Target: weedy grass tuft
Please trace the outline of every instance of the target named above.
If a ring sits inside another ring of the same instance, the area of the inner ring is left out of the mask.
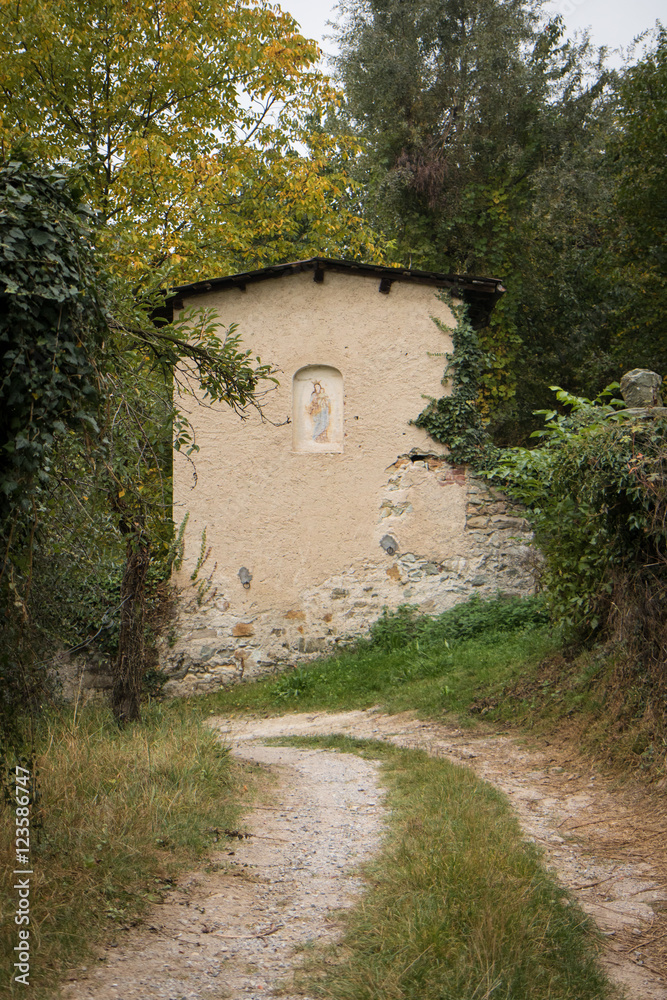
[[[383,851],[363,869],[368,888],[360,902],[340,916],[345,930],[341,949],[316,948],[305,960],[300,984],[309,995],[338,1000],[586,1000],[610,1000],[618,995],[597,964],[598,938],[591,921],[543,867],[538,849],[524,840],[505,796],[464,768],[389,744],[335,737],[288,738],[277,742],[354,752],[380,759],[391,817]]]
[[[136,923],[147,904],[161,900],[176,873],[193,864],[207,847],[237,824],[240,808],[252,779],[243,765],[233,762],[214,734],[199,722],[199,712],[153,704],[145,709],[142,723],[119,729],[108,709],[91,707],[75,715],[69,710],[45,717],[35,750],[39,793],[31,816],[31,949],[30,994],[37,1000],[54,995],[51,988],[67,969],[82,960],[94,943],[115,928],[117,932]],[[16,903],[11,887],[14,852],[12,806],[6,800],[0,807],[0,851],[8,876],[0,903],[3,919],[0,946],[6,968],[11,970],[17,930],[12,918]],[[12,982],[7,972],[8,994],[20,996],[25,987]]]
[[[371,642],[373,646],[385,649],[403,648],[414,641],[420,641],[423,646],[434,647],[483,637],[487,639],[513,632],[548,625],[549,617],[542,596],[520,597],[507,597],[500,595],[486,601],[474,595],[468,600],[458,604],[435,617],[426,616],[415,606],[403,605],[394,611],[386,609],[371,629]]]

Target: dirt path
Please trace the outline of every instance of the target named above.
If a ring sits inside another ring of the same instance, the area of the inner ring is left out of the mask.
[[[543,846],[547,863],[593,917],[606,937],[605,963],[611,976],[626,987],[629,1000],[667,1000],[667,818],[641,790],[618,790],[589,767],[568,757],[568,750],[547,743],[543,749],[528,751],[506,736],[475,736],[454,728],[418,721],[408,714],[386,716],[374,710],[334,714],[318,713],[256,719],[216,719],[211,722],[239,756],[277,769],[281,777],[271,805],[255,809],[247,822],[255,836],[213,856],[209,870],[191,875],[166,904],[155,908],[147,931],[133,932],[121,948],[107,950],[105,962],[87,979],[72,983],[63,994],[69,1000],[153,1000],[271,997],[282,979],[288,979],[295,945],[334,933],[328,917],[332,910],[351,903],[360,886],[352,873],[355,865],[376,848],[381,834],[382,808],[375,766],[356,757],[329,752],[262,746],[268,736],[342,733],[419,748],[470,767],[507,794],[527,835]]]
[[[312,713],[253,720],[216,721],[217,728],[236,744],[287,734],[343,733],[364,738],[387,739],[398,745],[418,748],[468,766],[507,794],[528,837],[543,846],[547,865],[555,870],[562,883],[574,891],[583,909],[593,916],[608,941],[604,962],[612,979],[626,986],[630,1000],[667,1000],[667,809],[659,814],[642,790],[616,790],[589,766],[568,758],[568,751],[547,743],[543,752],[526,750],[505,735],[477,737],[461,730],[418,720],[408,713],[390,716],[374,711],[359,711],[336,714]]]
[[[279,786],[272,788],[271,804],[255,806],[246,824],[253,834],[212,855],[206,869],[189,875],[161,906],[155,906],[143,928],[121,936],[103,954],[97,968],[83,970],[62,991],[67,1000],[220,1000],[264,1000],[292,967],[294,949],[312,939],[325,939],[335,932],[329,919],[332,911],[351,904],[361,887],[353,869],[380,846],[382,797],[377,781],[377,765],[353,755],[246,744],[234,748],[238,756],[268,767],[279,776]],[[282,1000],[297,1000],[285,994]]]

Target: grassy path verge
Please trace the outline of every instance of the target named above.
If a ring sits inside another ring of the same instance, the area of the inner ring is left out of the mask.
[[[145,710],[143,722],[119,731],[109,711],[90,707],[75,718],[70,710],[45,719],[35,747],[39,794],[31,815],[31,937],[32,957],[29,993],[34,1000],[53,996],[53,987],[72,966],[85,960],[96,941],[134,925],[150,903],[159,902],[173,885],[176,875],[194,864],[197,858],[228,829],[234,827],[252,789],[252,770],[231,758],[212,733],[198,722],[197,714],[174,707],[151,706]],[[13,982],[16,894],[13,890],[14,828],[12,802],[0,804],[0,854],[4,876],[0,904],[0,953],[2,957],[2,989],[10,996],[26,996],[26,986]]]
[[[45,718],[36,746],[40,793],[33,810],[33,905],[31,935],[35,946],[31,995],[36,1000],[53,996],[53,985],[111,931],[133,926],[148,906],[166,896],[176,877],[233,827],[253,791],[251,771],[231,759],[202,721],[207,716],[363,709],[379,703],[388,713],[411,710],[422,716],[469,725],[482,709],[494,723],[541,720],[543,726],[575,707],[583,717],[599,719],[603,740],[607,740],[604,711],[586,673],[568,688],[558,669],[545,679],[539,664],[558,655],[559,641],[544,621],[539,601],[498,601],[458,606],[437,619],[422,619],[407,609],[381,619],[372,639],[338,655],[256,683],[242,685],[205,697],[147,707],[143,723],[119,732],[108,711],[90,708],[77,717],[68,711]],[[341,962],[319,955],[310,989],[337,1000],[552,1000],[612,996],[595,962],[595,942],[586,919],[544,871],[533,848],[521,841],[518,827],[502,795],[467,772],[422,755],[346,740],[326,744],[367,754],[384,754],[394,817],[390,843],[370,877],[368,897],[351,919]],[[15,941],[12,892],[13,814],[9,801],[0,805],[0,855],[8,877],[0,897],[0,948],[9,981]],[[26,995],[19,986],[10,995]]]
[[[388,712],[414,710],[431,717],[465,714],[473,701],[480,696],[500,695],[504,689],[534,671],[541,660],[557,649],[557,640],[550,629],[528,607],[525,620],[511,618],[506,628],[497,619],[511,603],[498,601],[493,615],[489,616],[488,605],[458,606],[468,611],[468,621],[448,639],[438,628],[439,620],[425,619],[433,627],[415,635],[406,630],[399,615],[374,642],[364,642],[331,658],[296,668],[276,677],[235,686],[200,699],[203,710],[218,714],[240,711],[279,713],[293,711],[363,709],[379,703]],[[452,616],[460,610],[456,608],[445,614]]]
[[[365,868],[368,888],[361,902],[342,917],[345,930],[342,946],[321,950],[308,958],[302,984],[308,994],[339,1000],[576,1000],[601,1000],[619,996],[601,971],[597,958],[597,936],[592,924],[565,890],[547,873],[534,846],[526,842],[504,796],[468,770],[428,756],[423,752],[342,736],[284,738],[275,743],[335,749],[380,759],[391,812],[390,830],[382,853]]]
[[[563,636],[548,623],[539,598],[472,600],[431,619],[407,607],[383,616],[373,628],[371,639],[330,657],[297,667],[275,677],[240,685],[198,699],[199,709],[206,714],[269,713],[352,710],[379,706],[386,712],[416,711],[420,717],[468,727],[483,720],[495,726],[548,736],[560,730],[578,752],[584,751],[606,769],[628,777],[631,772],[646,780],[667,782],[667,740],[664,723],[648,705],[647,692],[622,681],[622,661],[612,649],[597,647],[568,652],[563,650]]]

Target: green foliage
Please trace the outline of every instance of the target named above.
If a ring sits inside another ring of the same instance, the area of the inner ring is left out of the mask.
[[[509,598],[499,596],[495,599],[484,601],[476,595],[469,599],[434,617],[423,615],[415,606],[402,605],[395,611],[386,610],[371,628],[371,644],[384,650],[400,649],[416,641],[422,649],[435,646],[449,646],[472,639],[482,642],[495,642],[500,635],[545,625],[549,620],[543,597]]]
[[[304,698],[312,695],[313,689],[313,681],[307,668],[298,668],[289,672],[277,679],[273,692],[273,699],[279,703],[286,703],[297,702]]]
[[[632,358],[632,367],[643,366],[667,373],[667,338],[664,319],[667,308],[667,253],[664,235],[667,228],[667,29],[661,27],[647,42],[643,57],[622,75],[618,85],[619,107],[609,145],[609,156],[613,164],[613,210],[618,223],[614,243],[615,280],[625,292],[616,304],[613,320],[613,349],[615,354]]]
[[[548,70],[558,33],[551,24],[541,33],[538,24],[538,3],[516,0],[500,5],[490,0],[468,0],[464,3],[411,0],[407,3],[352,0],[343,7],[343,18],[337,30],[341,52],[336,68],[345,87],[348,114],[368,141],[369,208],[399,235],[400,249],[436,267],[443,257],[458,258],[464,270],[471,264],[470,230],[475,228],[475,216],[484,240],[506,211],[507,185],[502,183],[518,173],[538,151],[526,148],[531,119],[541,110],[548,87]]]
[[[251,350],[242,348],[242,337],[237,323],[222,331],[214,309],[192,309],[182,312],[171,324],[154,326],[146,322],[146,314],[137,317],[139,328],[123,330],[126,340],[116,347],[117,354],[132,354],[136,366],[142,369],[146,351],[150,351],[150,361],[162,370],[167,384],[173,379],[177,397],[196,394],[199,400],[225,403],[240,412],[250,405],[256,405],[255,397],[259,386],[267,382],[277,384],[274,368],[269,364],[262,364],[260,358],[252,356]],[[174,444],[178,451],[186,444],[189,452],[197,449],[191,441],[189,426],[175,407],[171,416],[176,422]]]
[[[15,505],[24,510],[30,506],[30,485],[36,475],[48,476],[48,464],[54,440],[70,427],[96,429],[99,384],[94,355],[100,347],[106,326],[100,277],[94,263],[92,218],[64,175],[38,172],[16,161],[0,165],[0,448],[2,459],[0,478],[0,518],[7,518]]]
[[[526,505],[537,544],[545,559],[543,583],[553,618],[584,635],[592,636],[607,622],[616,572],[640,574],[647,579],[664,572],[667,531],[665,523],[665,421],[658,419],[637,420],[625,416],[617,403],[605,401],[616,386],[612,386],[595,401],[576,397],[556,388],[557,401],[569,408],[567,415],[544,410],[545,425],[537,448],[531,450],[520,448],[504,450],[495,469],[487,473],[510,495]]]
[[[39,546],[38,525],[53,479],[53,467],[58,447],[74,433],[89,441],[98,430],[100,391],[97,353],[107,328],[103,283],[94,262],[92,219],[64,174],[40,172],[18,161],[0,164],[0,456],[0,727],[16,731],[19,714],[36,707],[44,696],[46,677],[43,644],[33,643],[27,623],[30,617],[31,587],[36,573],[35,550]],[[56,594],[63,585],[53,580]]]
[[[378,253],[376,242],[361,218],[348,209],[345,193],[350,186],[348,163],[359,147],[345,135],[333,136],[316,126],[336,96],[328,79],[315,66],[320,54],[316,44],[302,36],[292,16],[264,0],[159,0],[149,5],[129,5],[123,0],[90,0],[84,8],[62,0],[24,0],[16,5],[2,0],[0,7],[0,154],[19,143],[46,164],[69,163],[78,173],[92,205],[110,225],[100,235],[110,272],[123,276],[134,293],[145,294],[207,274],[217,274],[344,249],[354,256]]]
[[[0,450],[4,458],[0,472],[0,728],[18,740],[22,715],[35,713],[52,693],[48,671],[61,651],[92,653],[133,665],[135,702],[139,697],[146,642],[151,642],[169,604],[167,578],[182,546],[171,522],[172,437],[187,454],[197,449],[189,425],[177,408],[181,396],[197,387],[206,400],[225,403],[239,412],[254,404],[264,382],[274,383],[273,369],[244,349],[236,329],[221,330],[209,314],[188,312],[174,323],[155,325],[143,299],[132,301],[120,278],[107,278],[92,240],[101,230],[65,174],[37,169],[23,161],[0,165],[0,254],[4,271],[0,284]]]
[[[457,324],[453,331],[446,330],[438,320],[433,320],[445,332],[452,334],[453,352],[448,355],[443,384],[452,383],[451,393],[436,400],[431,398],[429,404],[414,422],[416,426],[423,428],[436,440],[448,447],[450,460],[455,464],[470,464],[477,468],[482,467],[493,459],[494,449],[483,422],[479,406],[479,399],[484,373],[489,371],[493,363],[493,356],[482,350],[479,339],[468,318],[464,308],[460,306],[457,316]]]
[[[642,59],[628,68],[619,84],[619,91],[622,101],[617,125],[618,131],[611,150],[618,158],[617,166],[620,176],[616,205],[623,211],[625,227],[630,239],[629,251],[665,278],[667,271],[667,254],[664,244],[664,228],[667,217],[667,167],[664,156],[667,139],[667,28],[660,27]]]
[[[604,148],[618,102],[610,75],[587,39],[567,42],[561,18],[545,19],[542,5],[531,0],[444,2],[437,0],[352,0],[344,6],[339,31],[341,52],[336,65],[348,99],[343,112],[365,141],[365,152],[357,167],[365,188],[365,210],[374,223],[396,242],[399,258],[405,263],[439,270],[501,275],[508,290],[495,308],[489,325],[478,333],[484,351],[495,356],[480,385],[484,413],[499,441],[518,440],[530,424],[532,409],[543,404],[546,386],[557,379],[589,388],[593,377],[619,377],[610,351],[608,315],[621,291],[611,275],[607,246],[616,221],[610,207],[610,174]]]

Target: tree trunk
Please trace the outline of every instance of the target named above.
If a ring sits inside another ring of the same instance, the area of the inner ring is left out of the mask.
[[[127,546],[127,558],[121,585],[121,614],[119,644],[112,695],[112,708],[117,721],[121,724],[140,719],[141,688],[144,669],[144,617],[145,585],[150,559],[150,544],[143,534],[133,535]]]

